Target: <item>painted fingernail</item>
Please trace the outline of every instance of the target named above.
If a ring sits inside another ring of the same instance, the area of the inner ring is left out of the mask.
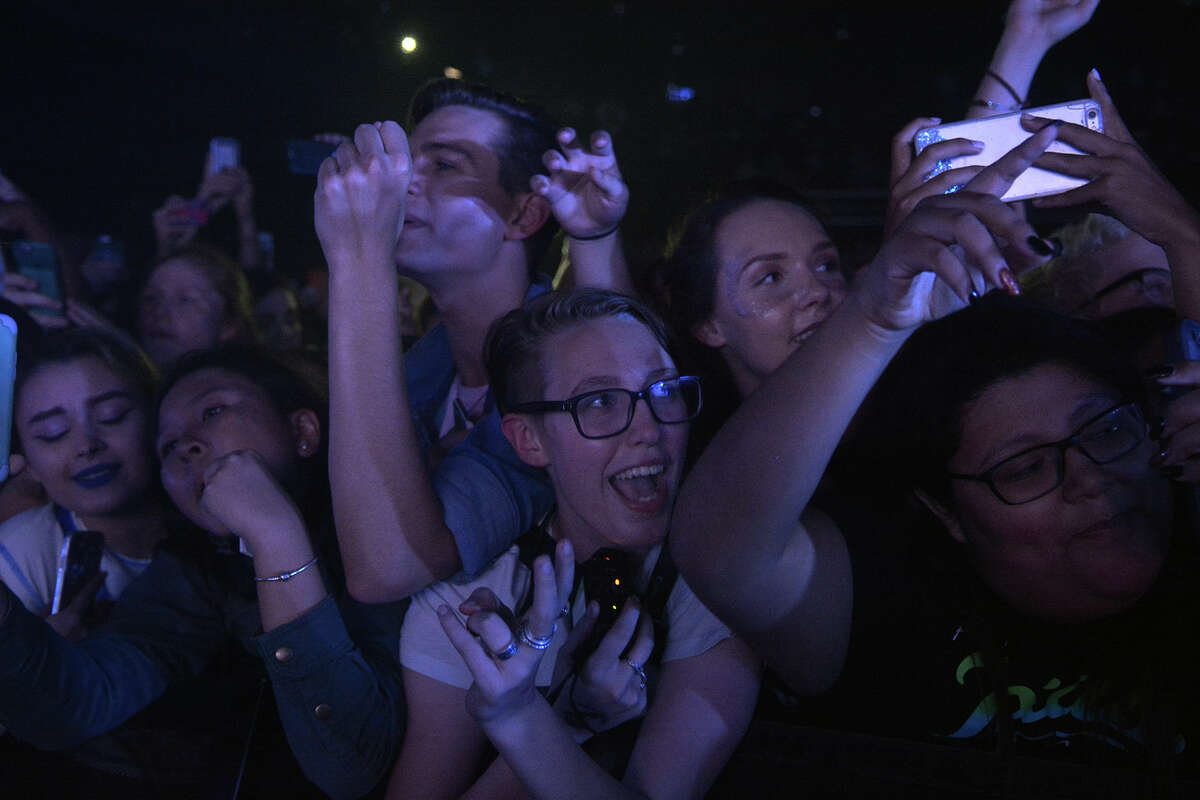
[[[968,296],[970,304],[974,306],[978,304],[981,300],[981,294],[976,290],[972,290]]]
[[[1026,240],[1027,244],[1032,251],[1042,256],[1049,256],[1053,255],[1054,251],[1053,247],[1044,240],[1034,235],[1030,235]]]
[[[1182,466],[1178,465],[1173,465],[1160,469],[1160,474],[1164,477],[1170,479],[1178,478],[1182,476],[1184,470]]]
[[[1175,372],[1175,367],[1171,364],[1156,365],[1146,369],[1144,373],[1146,377],[1154,379],[1167,377],[1171,375]]]
[[[1099,82],[1102,82],[1101,76],[1096,68],[1092,68],[1089,74],[1093,79]]]
[[[975,140],[971,140],[971,148],[977,152],[982,151],[985,147],[985,143],[981,141]]]
[[[1011,270],[1004,268],[999,273],[999,278],[1005,290],[1011,295],[1015,296],[1020,294],[1021,290]]]

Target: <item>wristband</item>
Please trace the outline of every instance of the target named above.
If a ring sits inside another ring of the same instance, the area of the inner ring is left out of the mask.
[[[615,233],[619,228],[619,224],[602,233],[586,236],[578,236],[567,233],[567,237],[572,240],[585,242],[588,241],[596,241],[607,237]]]
[[[292,571],[273,576],[263,577],[255,576],[255,582],[285,582],[300,574],[317,563],[318,559],[315,555],[311,561]]]
[[[971,101],[970,106],[986,107],[992,110],[1005,111],[1007,112],[1020,110],[1022,106],[1017,104],[1009,105],[1005,105],[997,103],[991,100],[981,98],[977,98]]]

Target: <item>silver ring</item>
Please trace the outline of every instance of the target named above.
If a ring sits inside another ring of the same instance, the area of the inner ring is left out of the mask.
[[[517,641],[510,637],[508,644],[501,650],[492,654],[495,659],[499,661],[507,660],[515,656],[519,649]]]
[[[639,681],[639,690],[645,689],[647,682],[647,676],[642,666],[628,658],[622,658],[622,661],[630,667],[638,677]]]
[[[560,610],[558,617],[565,617],[569,615],[571,609],[569,602],[563,604],[563,606]]]
[[[557,628],[557,622],[555,622],[551,632],[547,637],[536,637],[529,631],[528,620],[523,620],[517,632],[517,638],[519,642],[528,646],[536,650],[542,651],[547,649],[552,645]]]

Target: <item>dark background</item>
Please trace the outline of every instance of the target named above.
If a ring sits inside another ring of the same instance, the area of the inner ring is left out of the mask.
[[[420,83],[454,65],[466,75],[543,103],[561,120],[585,131],[601,125],[611,131],[633,198],[626,235],[639,261],[655,251],[670,220],[705,186],[730,177],[766,172],[822,198],[839,242],[872,242],[881,220],[891,134],[911,118],[923,114],[960,119],[1000,33],[1006,0],[965,3],[793,3],[787,12],[739,2],[511,2],[252,2],[236,6],[194,1],[107,3],[79,2],[6,2],[0,29],[5,108],[0,127],[0,169],[40,201],[65,228],[84,233],[111,232],[127,240],[137,255],[150,241],[149,214],[169,193],[194,194],[210,136],[234,136],[243,142],[243,161],[254,176],[260,229],[275,232],[279,267],[297,272],[320,263],[311,222],[312,179],[287,174],[284,140],[325,131],[351,132],[357,122],[403,117],[408,99]],[[1082,97],[1086,70],[1098,67],[1128,124],[1154,159],[1191,198],[1200,182],[1197,10],[1194,0],[1104,0],[1090,25],[1049,52],[1030,93],[1034,105]],[[668,82],[694,88],[695,99],[681,105],[665,101]],[[419,38],[418,52],[405,57],[395,44],[403,33]]]

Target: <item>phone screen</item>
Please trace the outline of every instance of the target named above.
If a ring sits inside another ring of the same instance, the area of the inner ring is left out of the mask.
[[[61,550],[55,590],[51,613],[57,613],[70,604],[87,583],[99,572],[104,543],[103,534],[93,531],[75,531],[66,537]]]
[[[18,241],[10,245],[10,254],[16,271],[35,281],[37,285],[37,292],[60,302],[63,298],[56,251],[53,247],[41,243]],[[62,316],[63,312],[50,309],[38,309],[38,313],[48,316]]]
[[[11,316],[0,314],[0,482],[7,479],[9,471],[10,440],[12,424],[14,379],[15,381],[17,326]]]

